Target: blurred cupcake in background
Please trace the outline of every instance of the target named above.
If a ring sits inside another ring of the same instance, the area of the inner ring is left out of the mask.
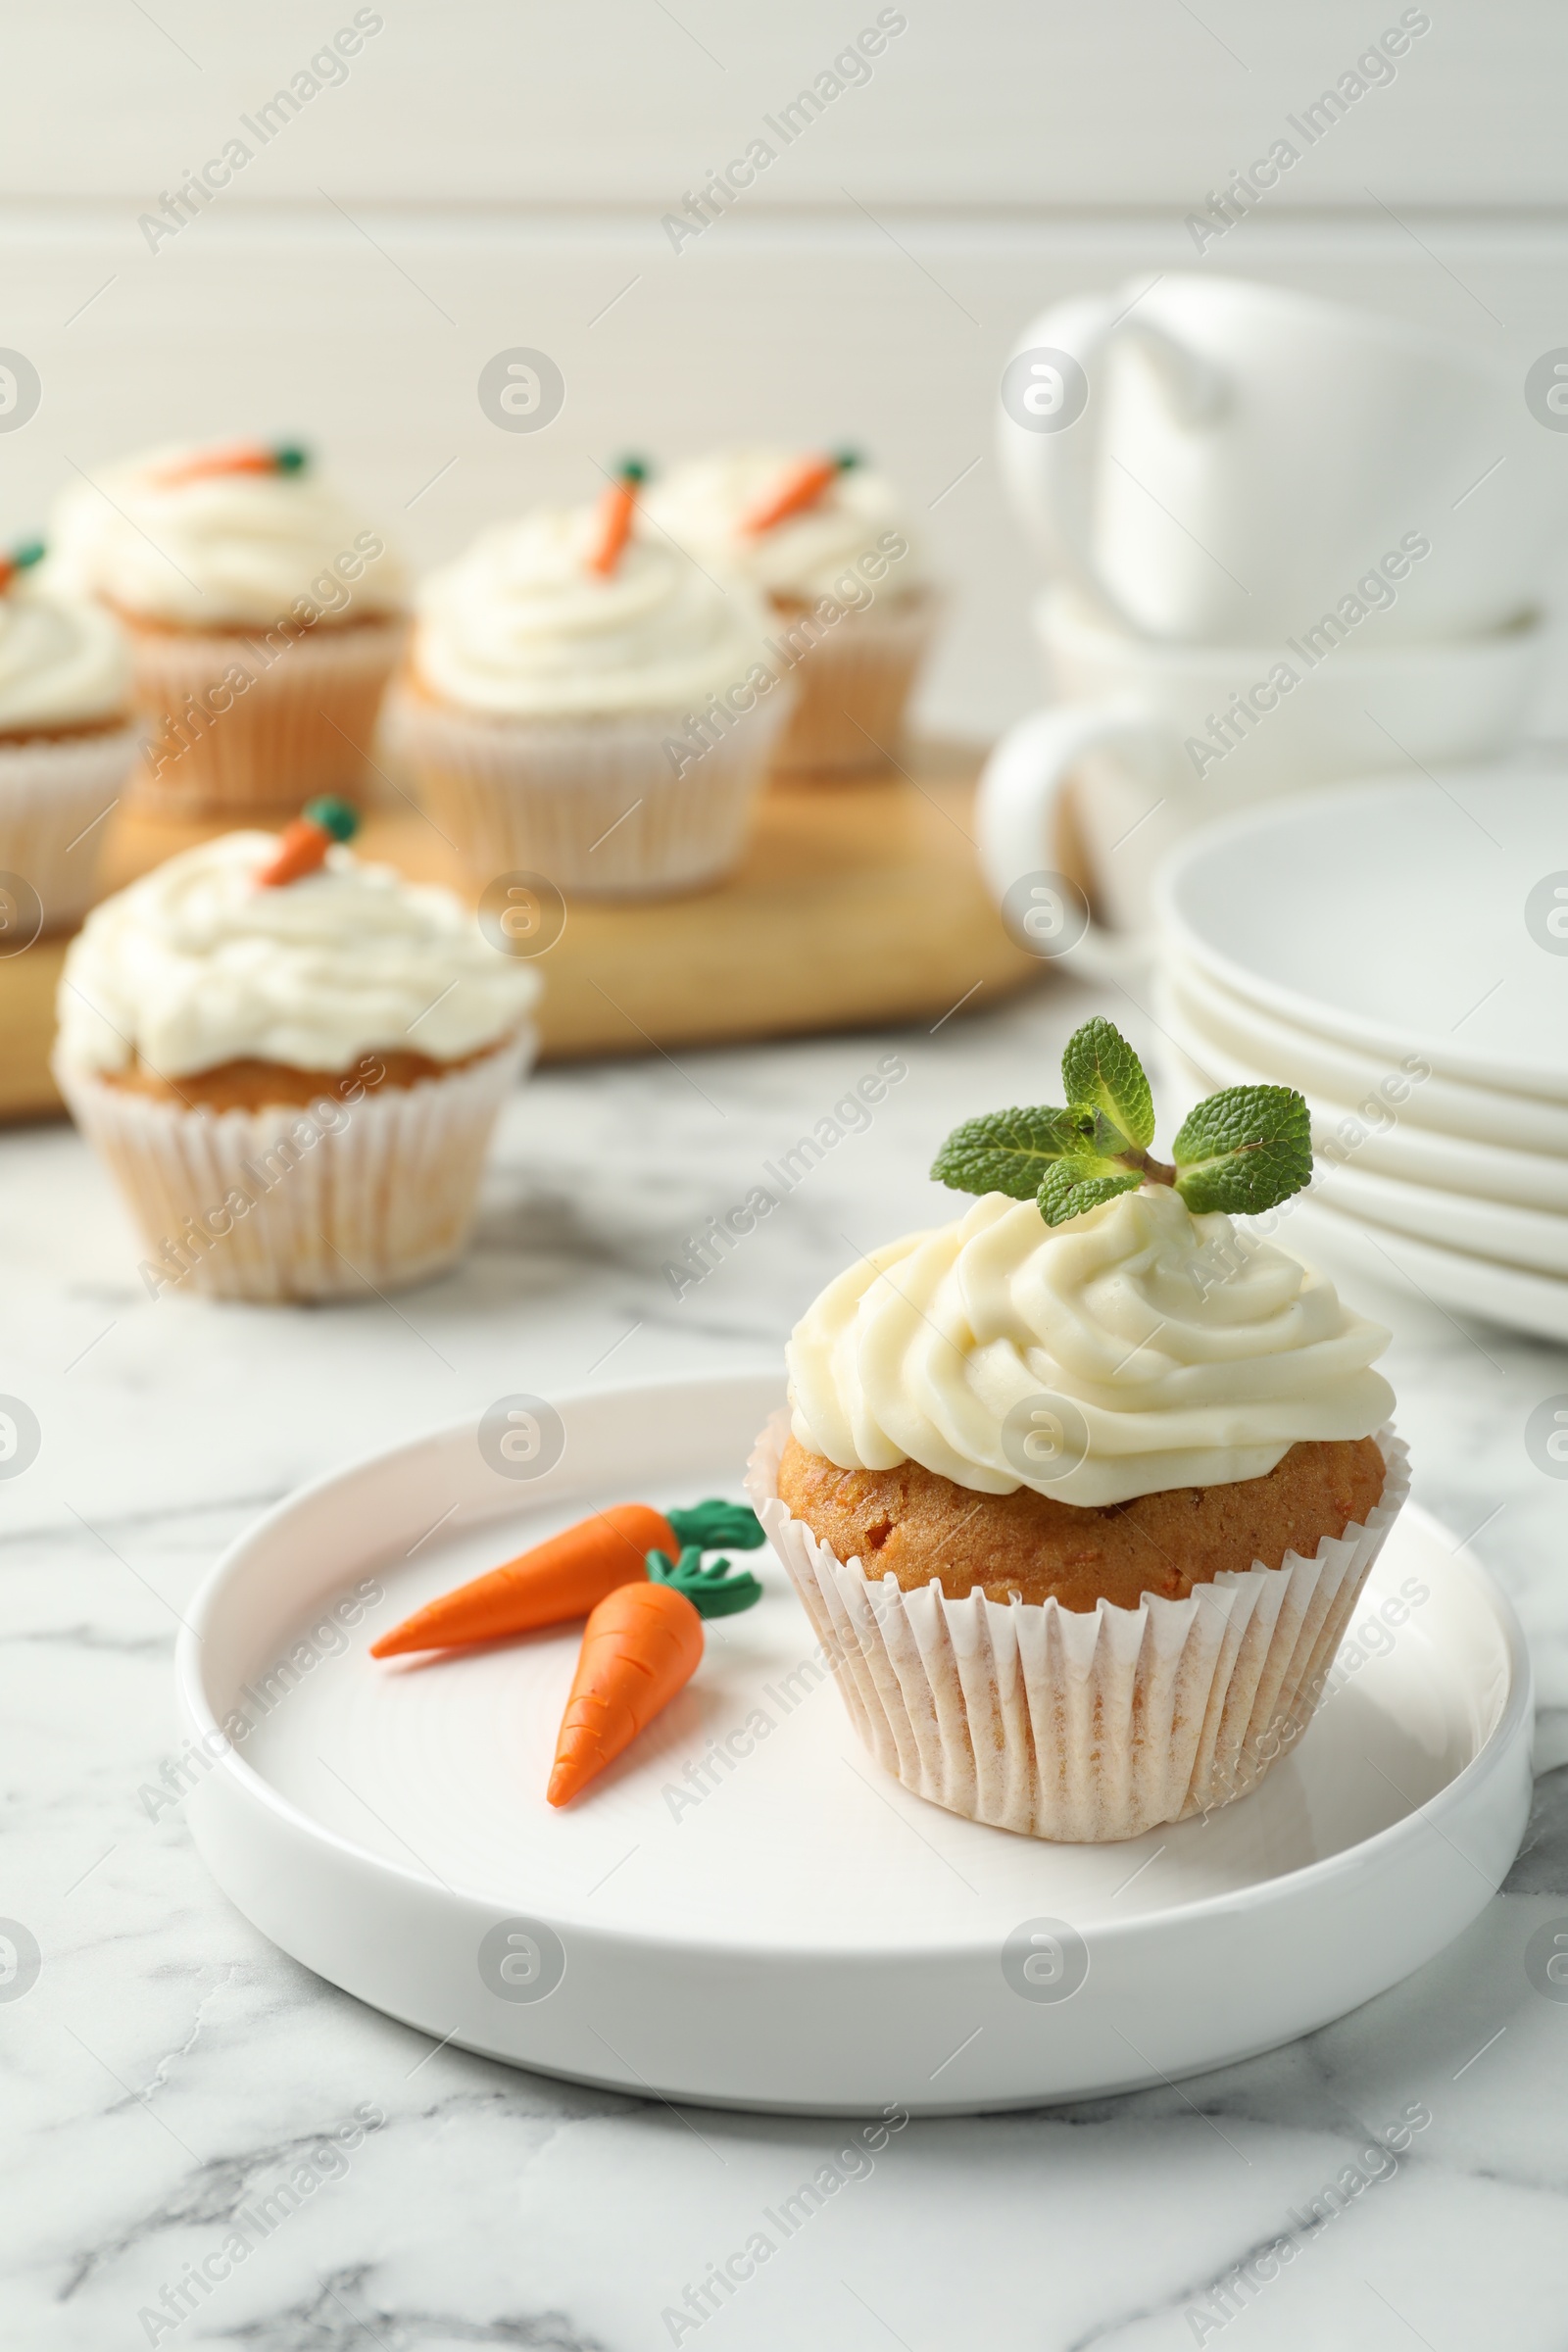
[[[68,951],[60,991],[55,1074],[75,1120],[120,1183],[147,1244],[140,1273],[153,1297],[183,1290],[256,1301],[363,1296],[417,1282],[449,1266],[466,1245],[490,1133],[500,1106],[535,1049],[530,1013],[541,985],[531,965],[493,951],[455,896],[358,859],[342,843],[357,823],[346,802],[317,801],[282,834],[235,831],[185,852],[98,907]]]
[[[774,669],[794,677],[801,689],[792,720],[775,758],[778,768],[806,774],[846,775],[881,768],[900,749],[909,697],[940,610],[916,536],[894,486],[848,452],[835,456],[760,445],[723,451],[678,466],[649,493],[649,521],[705,565],[736,574],[766,600],[775,625],[768,651]]]
[[[122,794],[142,739],[130,712],[131,665],[126,643],[112,617],[93,603],[50,591],[39,576],[43,546],[35,543],[0,559],[0,954],[27,944],[38,931],[72,927],[91,903],[105,818]]]
[[[405,577],[378,531],[326,482],[303,450],[236,443],[160,449],[74,483],[58,501],[51,528],[49,573],[65,590],[101,599],[125,626],[133,652],[136,704],[152,735],[137,794],[143,805],[193,815],[296,807],[305,795],[360,788],[383,692],[404,640]]]
[[[763,603],[745,583],[715,580],[661,533],[648,531],[636,510],[643,468],[631,462],[596,505],[537,510],[484,533],[463,557],[423,584],[409,660],[392,707],[395,738],[413,765],[431,812],[480,878],[518,868],[540,872],[566,892],[646,897],[688,889],[729,871],[741,854],[756,795],[793,697],[765,661]]]

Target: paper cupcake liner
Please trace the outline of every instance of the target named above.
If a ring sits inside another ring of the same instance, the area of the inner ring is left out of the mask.
[[[776,687],[677,776],[666,744],[688,739],[684,713],[632,713],[563,719],[491,720],[399,690],[389,710],[394,741],[415,771],[426,808],[479,880],[517,870],[541,873],[565,892],[621,897],[668,895],[717,878],[732,869],[743,852],[756,798],[793,696],[789,687]]]
[[[214,1112],[138,1095],[56,1060],[55,1075],[74,1117],[118,1180],[149,1248],[140,1272],[154,1296],[191,1292],[253,1302],[364,1297],[419,1282],[452,1264],[467,1243],[490,1134],[502,1102],[532,1056],[536,1040],[530,1028],[474,1061],[405,1088],[386,1086],[353,1102],[325,1096],[318,1105]]]
[[[317,794],[361,792],[384,690],[401,651],[407,624],[389,616],[285,637],[279,630],[218,634],[128,626],[134,659],[135,700],[153,734],[148,759],[135,784],[138,806],[161,813],[236,816],[255,811],[293,809]],[[179,721],[188,747],[168,758],[170,720]],[[241,692],[231,671],[250,681]],[[212,710],[214,689],[221,709]]]
[[[776,771],[793,775],[844,776],[885,769],[888,754],[897,754],[903,741],[906,711],[914,681],[939,617],[940,598],[925,590],[891,605],[876,604],[859,612],[849,611],[811,645],[790,673],[800,690],[795,711],[774,760]],[[807,618],[805,608],[775,607],[781,642]]]
[[[778,1497],[777,1469],[790,1425],[786,1408],[769,1421],[749,1463],[747,1491],[807,1609],[860,1740],[911,1791],[957,1814],[1012,1831],[1061,1842],[1113,1842],[1225,1804],[1249,1792],[1301,1734],[1320,1701],[1330,1667],[1370,1568],[1408,1493],[1407,1450],[1390,1428],[1377,1436],[1388,1470],[1382,1497],[1365,1522],[1320,1544],[1311,1560],[1290,1552],[1280,1568],[1225,1573],[1180,1601],[1147,1594],[1135,1610],[1101,1601],[1094,1611],[946,1596],[937,1583],[906,1592],[891,1573],[872,1583],[858,1559],[842,1563]]]
[[[142,744],[140,727],[124,725],[108,732],[56,739],[37,738],[0,746],[0,872],[14,875],[30,887],[40,901],[43,931],[74,928],[94,901],[97,867],[107,825],[101,822],[122,795]],[[17,916],[26,923],[29,909],[22,907]]]

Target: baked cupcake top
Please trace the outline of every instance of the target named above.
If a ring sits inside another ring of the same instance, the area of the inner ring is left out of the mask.
[[[441,701],[495,715],[538,717],[692,710],[714,693],[737,684],[760,662],[767,621],[758,597],[741,583],[715,581],[662,535],[637,524],[606,567],[596,561],[603,544],[604,509],[593,505],[540,509],[483,533],[462,558],[427,580],[419,593],[412,662],[417,680]]]
[[[126,711],[130,688],[129,651],[113,617],[94,603],[52,592],[29,563],[10,564],[0,558],[0,736],[58,731],[103,724]]]
[[[67,591],[99,597],[134,620],[200,631],[359,619],[397,611],[407,599],[403,568],[362,513],[300,452],[236,443],[211,446],[167,445],[105,469],[94,481],[78,480],[62,493],[51,519],[49,572]]]
[[[1311,1170],[1303,1102],[1287,1088],[1235,1089],[1199,1106],[1177,1137],[1173,1168],[1150,1158],[1154,1121],[1142,1069],[1108,1022],[1093,1022],[1068,1047],[1067,1109],[1004,1112],[956,1131],[932,1172],[980,1198],[956,1222],[884,1246],[829,1284],[795,1330],[788,1348],[793,1431],[800,1444],[843,1468],[889,1469],[907,1459],[981,1494],[1002,1494],[1028,1486],[1067,1503],[1100,1507],[1169,1489],[1228,1484],[1266,1475],[1297,1442],[1370,1438],[1389,1420],[1394,1394],[1372,1366],[1391,1335],[1342,1305],[1332,1283],[1272,1245],[1239,1233],[1219,1200],[1251,1214],[1298,1190]]]
[[[61,1055],[76,1069],[113,1072],[140,1059],[167,1078],[191,1075],[251,1057],[305,1070],[341,1071],[371,1051],[414,1051],[439,1061],[455,1061],[501,1041],[522,1025],[541,989],[531,965],[494,952],[458,899],[441,888],[414,884],[336,846],[315,870],[278,888],[258,879],[280,851],[276,834],[243,830],[183,852],[93,910],[66,956],[59,999]]]
[[[864,583],[890,599],[907,595],[927,585],[923,555],[902,500],[886,477],[846,458],[836,461],[772,444],[725,450],[682,464],[652,487],[646,500],[650,521],[706,564],[722,565],[770,598],[811,606],[824,597],[854,604],[864,602]]]

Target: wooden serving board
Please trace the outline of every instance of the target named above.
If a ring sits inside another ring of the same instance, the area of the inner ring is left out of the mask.
[[[926,743],[909,754],[906,770],[864,781],[824,784],[772,782],[763,795],[746,859],[731,879],[696,894],[647,905],[570,900],[564,931],[537,965],[546,986],[539,1013],[544,1057],[572,1058],[809,1033],[980,1009],[1021,985],[1042,967],[1009,940],[979,877],[970,812],[980,754],[969,747]],[[61,1104],[48,1071],[56,989],[68,940],[48,936],[0,965],[0,1117],[12,1119],[57,1112]],[[447,843],[416,808],[388,798],[369,809],[355,848],[418,879],[445,882],[472,903],[475,892]],[[112,820],[100,876],[105,893],[120,888],[180,850],[229,827],[226,822],[178,821],[123,808]]]

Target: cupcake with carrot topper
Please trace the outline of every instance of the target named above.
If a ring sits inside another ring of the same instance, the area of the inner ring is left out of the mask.
[[[801,774],[847,775],[883,769],[900,752],[907,704],[937,619],[938,604],[917,536],[893,486],[851,451],[827,454],[764,446],[727,450],[675,466],[649,496],[650,518],[706,565],[742,577],[767,601],[773,623],[767,655],[776,671],[794,678],[801,693],[777,757],[779,768]]]
[[[710,881],[732,868],[742,852],[757,792],[792,697],[764,662],[765,610],[753,589],[710,574],[642,517],[643,465],[627,460],[596,503],[539,510],[486,531],[461,559],[423,584],[410,655],[393,702],[394,729],[432,813],[481,879],[517,869],[541,872],[568,893],[636,897],[673,893]]]
[[[1305,1103],[1284,1087],[1234,1088],[1197,1106],[1159,1162],[1150,1088],[1130,1046],[1100,1019],[1076,1034],[1063,1060],[1064,1106],[1010,1110],[970,1121],[947,1140],[932,1174],[977,1199],[956,1222],[876,1249],[831,1284],[797,1326],[789,1346],[790,1404],[759,1441],[748,1489],[826,1647],[855,1727],[878,1760],[919,1795],[986,1823],[1064,1842],[1122,1839],[1244,1795],[1306,1728],[1364,1579],[1408,1488],[1404,1450],[1388,1426],[1393,1395],[1373,1365],[1389,1335],[1342,1305],[1330,1282],[1230,1221],[1270,1207],[1307,1183],[1311,1162]]]
[[[230,814],[299,806],[302,797],[360,790],[383,694],[406,634],[404,576],[378,530],[333,487],[304,449],[242,442],[159,449],[74,483],[56,504],[49,570],[76,594],[94,596],[114,612],[128,634],[134,657],[136,704],[151,733],[138,792],[144,804],[173,812]]]
[[[467,1242],[492,1125],[535,1045],[530,1015],[541,983],[530,965],[497,954],[453,895],[359,859],[347,846],[359,821],[346,802],[316,800],[282,834],[233,832],[184,852],[95,909],[66,956],[54,1073],[74,1118],[118,1181],[144,1238],[141,1277],[152,1297],[191,1292],[257,1300],[365,1297],[424,1279],[452,1264]]]
[[[72,928],[91,902],[106,823],[140,751],[141,735],[130,709],[131,665],[125,640],[111,616],[91,601],[50,588],[42,578],[44,546],[34,541],[0,557],[0,877],[1,950],[13,952],[40,931]]]

